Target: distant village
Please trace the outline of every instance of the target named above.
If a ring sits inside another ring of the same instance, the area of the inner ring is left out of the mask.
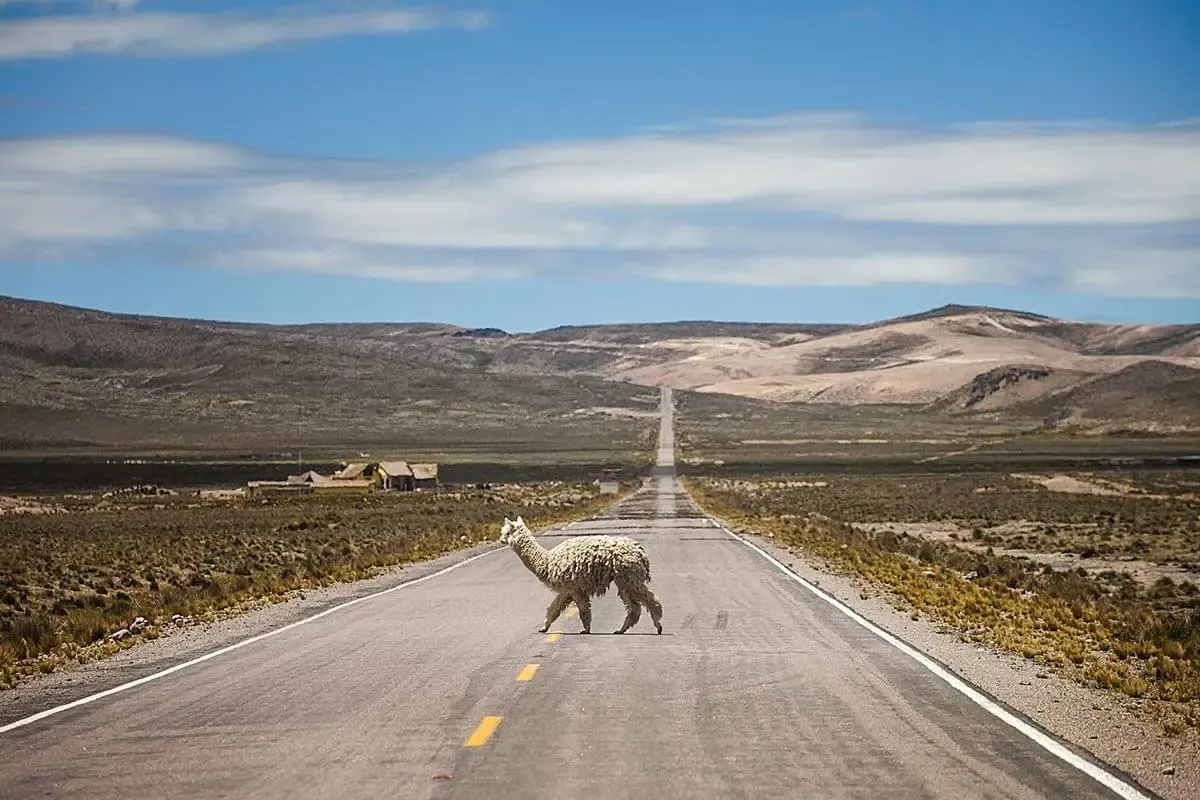
[[[354,462],[344,463],[331,475],[324,475],[312,470],[290,476],[284,481],[249,481],[246,487],[246,495],[277,494],[340,493],[367,493],[375,491],[395,491],[406,492],[434,490],[438,488],[438,465],[434,463],[409,463],[405,461],[382,461],[378,462]]]

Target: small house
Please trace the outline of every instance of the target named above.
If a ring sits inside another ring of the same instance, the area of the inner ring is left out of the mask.
[[[339,470],[332,475],[333,480],[345,480],[349,481],[362,480],[370,465],[365,462],[353,462],[343,464]]]
[[[410,464],[412,472],[414,489],[419,490],[430,490],[438,488],[438,466],[436,463]]]
[[[406,461],[385,461],[377,463],[374,475],[377,483],[383,490],[411,491],[415,489],[415,476],[412,468]]]

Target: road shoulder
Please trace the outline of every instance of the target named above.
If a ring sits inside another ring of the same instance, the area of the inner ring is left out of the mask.
[[[395,566],[372,578],[291,592],[282,602],[272,603],[265,601],[245,609],[230,609],[213,621],[198,621],[183,628],[164,624],[160,638],[142,642],[104,659],[63,667],[50,674],[38,676],[0,693],[0,726],[158,672],[256,636],[262,635],[321,613],[349,601],[370,596],[393,587],[419,579],[500,548],[493,542],[487,542],[425,561]]]
[[[1186,800],[1200,796],[1200,734],[1194,731],[1168,738],[1155,724],[1136,715],[1126,704],[1136,702],[1111,693],[1085,687],[1006,651],[961,640],[954,631],[926,616],[914,620],[891,604],[879,588],[859,577],[819,570],[802,555],[777,545],[771,539],[743,533],[742,537],[760,547],[801,578],[820,587],[865,618],[947,666],[952,671],[1062,739],[1121,770],[1167,800]]]

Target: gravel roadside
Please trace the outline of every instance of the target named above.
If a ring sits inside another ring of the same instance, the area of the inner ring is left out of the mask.
[[[893,606],[879,588],[859,577],[822,571],[799,554],[775,544],[770,538],[741,534],[779,560],[800,577],[815,584],[870,621],[942,663],[952,671],[1063,740],[1124,772],[1166,800],[1193,800],[1200,797],[1200,732],[1193,728],[1175,737],[1167,737],[1156,723],[1136,714],[1137,701],[1114,692],[1084,687],[1031,661],[999,649],[962,641],[955,633],[924,614],[917,620]]]
[[[289,593],[283,602],[267,603],[225,611],[214,620],[196,621],[180,626],[168,623],[161,625],[159,638],[142,641],[105,659],[63,667],[48,675],[39,675],[0,693],[0,727],[39,712],[152,674],[206,654],[299,621],[341,604],[429,575],[478,555],[500,549],[495,542],[487,542],[426,561],[393,567],[372,578]]]

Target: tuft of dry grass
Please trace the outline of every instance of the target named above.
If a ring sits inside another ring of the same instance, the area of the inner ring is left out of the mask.
[[[1165,581],[1144,588],[1122,573],[1094,577],[1083,570],[1058,571],[1027,559],[962,549],[951,542],[937,542],[888,531],[865,531],[807,508],[815,493],[784,481],[730,481],[704,479],[687,481],[688,492],[709,512],[748,532],[773,535],[775,541],[813,556],[832,569],[844,571],[887,588],[896,606],[914,614],[929,614],[958,630],[965,640],[996,645],[1053,668],[1080,681],[1138,699],[1158,716],[1167,732],[1200,725],[1200,599],[1192,586]]]
[[[25,675],[49,671],[65,661],[98,659],[144,638],[154,638],[174,617],[199,618],[265,600],[274,601],[295,590],[368,577],[394,565],[426,559],[495,538],[499,519],[520,514],[536,527],[590,516],[617,498],[597,495],[594,487],[550,482],[466,491],[341,497],[325,495],[198,502],[194,498],[136,499],[121,503],[64,498],[65,514],[0,516],[0,688],[11,687]],[[131,635],[118,641],[109,638],[123,629]],[[130,629],[139,616],[147,622],[137,630]]]

